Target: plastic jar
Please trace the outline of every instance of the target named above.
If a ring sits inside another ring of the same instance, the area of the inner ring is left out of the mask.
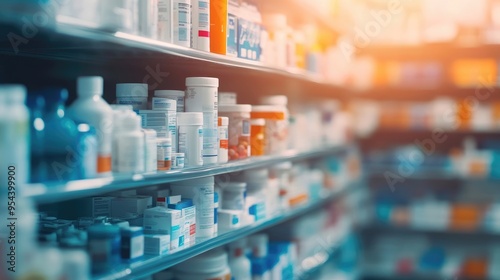
[[[278,154],[283,152],[287,149],[288,143],[288,123],[286,117],[286,112],[282,106],[264,105],[260,105],[256,106],[252,106],[251,119],[257,119],[262,118],[266,120],[265,154]]]
[[[105,272],[113,269],[120,261],[120,244],[121,246],[120,228],[116,226],[96,225],[88,227],[88,250],[92,264],[92,272],[94,273]]]
[[[153,111],[161,111],[167,113],[166,118],[168,129],[169,136],[172,140],[172,152],[177,152],[178,148],[177,146],[178,142],[177,127],[177,101],[171,99],[160,97],[152,97],[152,107]]]
[[[265,190],[268,182],[268,170],[264,168],[254,169],[246,170],[240,180],[247,183],[246,202],[245,200],[246,207],[245,207],[250,215],[253,216],[254,221],[260,220],[268,216],[267,212],[266,203],[266,194]]]
[[[177,113],[178,137],[178,151],[185,154],[185,167],[203,166],[203,161],[202,152],[204,136],[203,123],[203,113]]]
[[[176,103],[177,107],[176,112],[184,112],[185,110],[185,93],[184,91],[176,90],[156,90],[154,91],[154,95],[155,97],[159,97],[166,98],[176,100]]]
[[[289,204],[288,202],[290,183],[291,185],[290,178],[290,174],[292,166],[292,162],[282,162],[271,167],[270,170],[270,175],[269,173],[271,179],[276,179],[278,183],[279,191],[280,203],[281,207],[285,209],[289,208]]]
[[[172,169],[180,169],[184,168],[185,162],[185,154],[183,153],[172,153],[171,168]]]
[[[227,35],[228,13],[228,0],[210,0],[210,52],[219,54],[226,55],[227,45]]]
[[[139,83],[120,83],[116,85],[116,90],[117,104],[128,105],[132,105],[134,110],[144,110],[148,108],[148,104],[147,100],[148,96],[148,85]]]
[[[260,156],[265,155],[265,140],[266,142],[265,135],[265,130],[266,130],[265,126],[266,122],[265,119],[253,119],[249,122],[251,123],[251,127],[250,132],[251,138],[250,142],[251,148],[251,155],[254,156]]]
[[[219,106],[222,105],[233,105],[237,104],[237,94],[233,92],[219,92],[218,98],[218,102]]]
[[[157,133],[155,130],[151,129],[142,129],[142,131],[144,135],[144,161],[145,165],[144,172],[152,172],[157,170]]]
[[[157,150],[157,169],[160,171],[170,170],[171,166],[172,154],[172,142],[171,138],[157,138],[156,146]]]
[[[188,198],[192,199],[194,204],[196,207],[196,243],[198,243],[212,238],[214,234],[214,177],[212,176],[177,182],[171,184],[171,190],[174,195],[180,195],[184,198]]]
[[[238,210],[245,211],[245,196],[247,184],[244,182],[228,182],[224,183],[218,184],[222,191],[222,209],[233,210]]]
[[[251,153],[250,138],[250,113],[252,109],[252,105],[221,105],[219,108],[219,112],[221,116],[229,117],[229,160],[243,159],[244,158],[250,157]]]
[[[144,161],[145,157],[144,135],[141,130],[141,117],[132,112],[131,114],[127,114],[122,120],[121,124],[122,128],[117,136],[116,134],[115,136],[117,140],[115,143],[117,145],[116,150],[118,157],[116,163],[113,167],[113,171],[120,172],[129,172],[140,173],[144,172],[145,165]]]
[[[228,131],[229,120],[228,117],[218,117],[218,125],[219,145],[218,162],[220,163],[224,163],[228,162],[228,148],[229,144],[228,139],[229,136]]]
[[[189,280],[231,280],[231,274],[229,266],[227,253],[221,248],[217,248],[192,258],[175,266],[173,269],[175,271],[176,279]]]
[[[192,23],[191,30],[191,47],[195,49],[203,51],[210,52],[210,0],[191,0],[192,13],[191,22]]]
[[[186,112],[203,112],[203,164],[210,164],[217,163],[218,147],[218,131],[217,127],[218,121],[218,117],[217,104],[219,79],[215,78],[199,77],[188,77],[186,80],[186,88],[185,106]]]

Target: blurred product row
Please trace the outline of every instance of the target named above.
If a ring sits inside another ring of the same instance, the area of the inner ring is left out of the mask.
[[[103,79],[99,77],[79,77],[77,84],[77,99],[66,110],[67,90],[54,88],[28,94],[28,108],[24,104],[26,89],[19,85],[0,86],[1,123],[8,129],[7,137],[1,138],[0,146],[3,152],[22,173],[17,174],[19,181],[41,182],[56,181],[60,182],[111,175],[111,173],[144,173],[209,165],[256,156],[281,154],[290,149],[305,151],[319,147],[346,144],[351,138],[348,113],[342,110],[336,101],[323,102],[321,111],[314,111],[312,106],[296,107],[291,114],[287,107],[287,97],[281,95],[264,97],[259,105],[236,104],[236,93],[218,93],[218,78],[195,77],[186,79],[186,91],[172,90],[156,90],[148,103],[148,84],[116,84],[117,105],[109,105],[103,98]]]

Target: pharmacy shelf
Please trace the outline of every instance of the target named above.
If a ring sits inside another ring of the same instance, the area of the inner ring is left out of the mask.
[[[443,274],[429,273],[413,273],[403,274],[379,272],[368,272],[363,274],[360,279],[365,280],[480,280],[478,279],[485,280],[492,280],[492,278],[470,278],[462,276],[447,276]]]
[[[207,251],[218,247],[223,246],[236,240],[274,226],[322,207],[349,192],[362,186],[361,182],[352,182],[326,195],[321,199],[283,212],[271,218],[267,219],[227,232],[219,234],[218,236],[209,240],[180,251],[167,255],[150,257],[146,256],[143,260],[127,265],[118,266],[115,270],[103,275],[96,275],[93,279],[98,280],[131,279],[137,279],[148,276],[173,266]]]
[[[364,166],[367,178],[384,179],[392,175],[399,176],[399,179],[403,180],[404,182],[408,180],[415,181],[446,181],[467,182],[482,183],[486,184],[493,183],[500,183],[500,178],[467,176],[459,173],[458,171],[454,172],[443,167],[422,167],[415,164],[415,171],[410,174],[400,173],[397,165],[393,165],[371,164]],[[408,168],[408,166],[400,165],[404,168]]]
[[[328,244],[322,244],[322,249],[317,251],[316,253],[302,260],[297,268],[293,279],[302,279],[300,280],[310,279],[323,268],[334,255],[337,251],[337,250],[351,233],[352,231],[352,222],[348,217],[343,217],[337,224],[330,234],[331,236],[326,237],[322,240],[329,240]]]
[[[351,148],[351,145],[333,146],[320,148],[306,152],[288,151],[280,155],[254,157],[221,164],[217,164],[201,167],[142,174],[114,175],[109,177],[65,182],[60,182],[33,184],[28,184],[25,189],[25,195],[31,198],[37,203],[42,204],[51,203],[84,197],[95,196],[101,194],[144,186],[168,183],[190,179],[223,174],[237,172],[249,169],[269,166],[286,161],[299,161],[328,156],[333,156],[341,154]]]
[[[0,54],[22,56],[37,58],[54,59],[69,61],[79,61],[89,63],[116,60],[121,61],[125,59],[131,62],[135,59],[139,60],[150,59],[176,68],[197,69],[212,69],[214,74],[224,71],[234,71],[234,69],[247,70],[254,74],[267,75],[272,75],[339,89],[341,88],[333,84],[321,76],[302,69],[292,68],[279,68],[268,66],[261,62],[248,60],[196,50],[140,36],[122,32],[103,31],[91,26],[87,26],[65,17],[59,17],[57,22],[40,30],[28,43],[20,45],[18,54],[14,52],[9,40],[0,40]],[[0,19],[0,35],[18,29],[20,33],[22,29],[14,24],[2,23]]]
[[[440,44],[404,45],[393,46],[389,45],[383,46],[383,45],[364,48],[360,48],[358,54],[371,56],[377,59],[382,59],[415,60],[434,60],[438,61],[458,59],[477,58],[492,58],[497,59],[499,56],[500,45],[492,44],[487,44],[475,46],[462,46],[450,43],[444,43]]]
[[[480,228],[476,230],[456,229],[442,229],[427,227],[416,227],[410,226],[375,223],[364,225],[359,227],[359,231],[370,236],[383,235],[388,233],[406,235],[418,233],[438,237],[442,237],[447,239],[451,237],[455,237],[463,239],[464,238],[480,240],[486,240],[497,239],[500,235],[500,231]]]
[[[451,85],[443,86],[427,86],[420,84],[413,87],[408,86],[402,87],[386,86],[388,87],[378,87],[362,90],[351,90],[350,95],[360,98],[363,98],[380,101],[402,101],[415,102],[420,101],[424,102],[426,101],[430,102],[440,97],[446,97],[458,100],[463,100],[467,98],[473,98],[480,102],[500,101],[500,88],[496,87],[490,88],[484,87],[474,87],[464,88]]]

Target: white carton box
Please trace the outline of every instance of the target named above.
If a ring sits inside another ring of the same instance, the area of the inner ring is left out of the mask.
[[[144,237],[144,253],[148,255],[162,255],[168,253],[170,246],[170,235],[152,235],[146,234]]]
[[[143,219],[145,233],[150,234],[166,234],[170,235],[170,249],[175,250],[184,247],[184,234],[182,230],[182,226],[184,225],[184,220],[182,214],[180,210],[169,209],[165,207],[159,206],[153,208],[147,209],[144,213],[144,221]]]
[[[112,200],[112,207],[111,216],[119,218],[128,218],[132,216],[142,216],[145,210],[152,207],[152,196],[142,196],[137,196],[118,197]]]

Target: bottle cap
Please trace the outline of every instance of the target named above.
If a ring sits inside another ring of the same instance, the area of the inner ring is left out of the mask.
[[[203,125],[203,113],[199,112],[181,112],[177,113],[177,124],[178,126],[185,125]]]
[[[186,79],[186,86],[189,87],[203,86],[206,87],[218,87],[219,85],[219,80],[218,78],[206,77],[189,77],[187,78]]]
[[[235,104],[231,105],[227,104],[221,104],[223,105],[219,105],[219,112],[240,112],[249,113],[252,111],[252,107],[251,105],[243,104]]]
[[[170,97],[183,97],[185,96],[185,92],[184,91],[176,90],[155,90],[154,92],[154,96],[157,97],[169,98]]]
[[[97,95],[102,96],[103,92],[103,78],[99,76],[86,76],[84,77],[78,77],[77,82],[77,92],[78,96],[90,96]]]
[[[26,99],[26,89],[23,85],[15,84],[9,84],[5,85],[0,85],[0,98],[4,97],[3,98],[5,104],[17,104],[24,103]]]

